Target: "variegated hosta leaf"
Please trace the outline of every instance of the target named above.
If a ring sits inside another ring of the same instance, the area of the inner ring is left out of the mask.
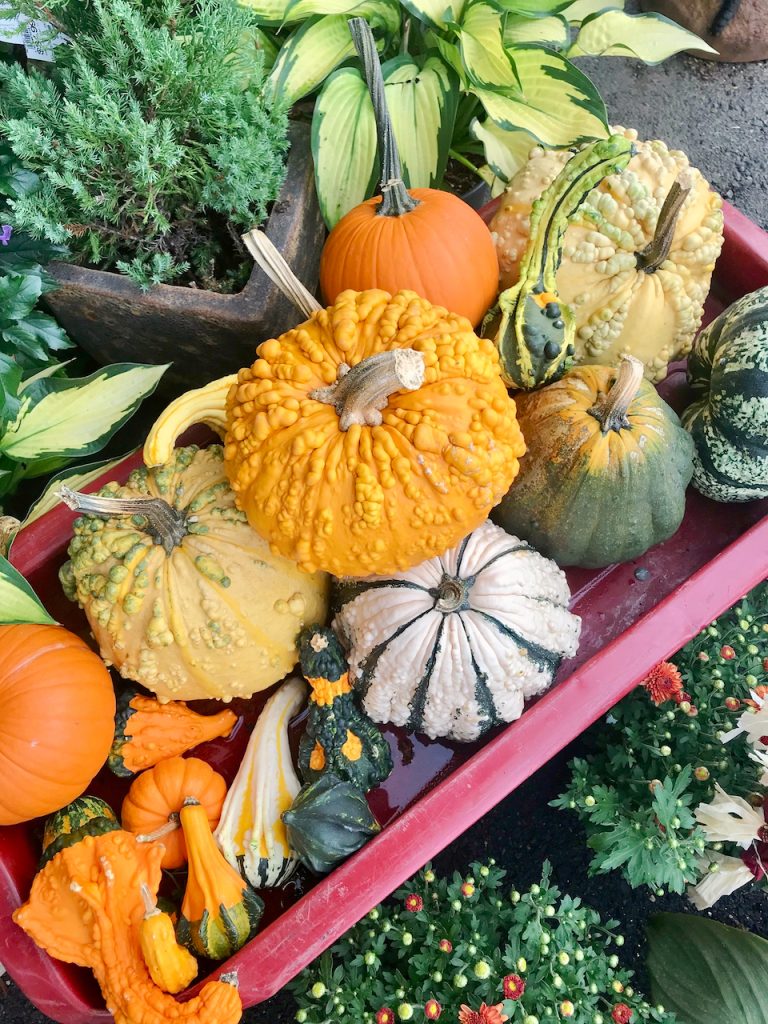
[[[376,127],[372,105],[366,84],[357,68],[347,67],[333,72],[326,81],[315,104],[312,125],[312,146],[317,194],[322,214],[329,229],[333,227],[344,214],[372,194],[378,175]]]
[[[4,625],[25,623],[48,624],[56,624],[47,612],[26,580],[8,561],[5,557],[0,556],[0,624]]]
[[[518,14],[531,18],[542,18],[559,13],[565,8],[570,7],[570,0],[492,0],[498,8],[514,15]],[[603,7],[609,4],[612,0],[605,0]]]
[[[447,164],[459,96],[458,83],[455,76],[436,54],[421,59],[404,56],[395,58],[385,63],[382,68],[388,107],[401,159],[404,179],[409,187],[433,187],[441,181]]]
[[[239,0],[239,3],[248,8],[254,13],[261,25],[266,26],[279,26],[284,23],[290,0]]]
[[[545,146],[562,147],[609,136],[605,106],[592,82],[569,61],[555,52],[527,46],[514,47],[514,58],[522,89],[521,93],[477,87],[473,89],[489,115],[502,129],[527,131]]]
[[[506,187],[506,182],[495,174],[488,164],[478,167],[478,174],[488,186],[490,190],[492,198],[495,198],[503,193]]]
[[[624,0],[589,0],[573,0],[573,2],[568,3],[558,12],[571,23],[579,23],[588,16],[604,10],[608,7],[620,10],[624,10]]]
[[[570,42],[570,27],[567,19],[560,15],[554,15],[544,18],[535,18],[518,15],[511,15],[506,20],[504,27],[504,41],[506,45],[511,45],[523,43],[531,43],[548,46],[560,50],[566,49]]]
[[[462,60],[467,73],[473,85],[488,86],[509,89],[515,89],[521,87],[513,64],[505,49],[502,34],[501,18],[498,11],[488,3],[480,2],[473,4],[466,9],[459,33],[459,40]]]
[[[537,143],[527,132],[505,130],[489,119],[482,121],[474,119],[470,127],[471,135],[483,144],[486,160],[494,176],[507,184],[517,172],[527,161],[531,150]]]
[[[590,15],[583,20],[579,33],[568,53],[569,57],[613,55],[635,57],[651,65],[659,63],[675,54],[688,49],[704,50],[713,54],[717,52],[692,32],[658,14],[643,14],[631,15],[622,11],[608,10]]]
[[[290,0],[286,12],[286,23],[291,23],[301,21],[313,16],[340,15],[368,17],[368,8],[374,6],[367,0]],[[390,6],[397,7],[394,3]]]
[[[412,15],[425,24],[439,28],[443,28],[448,25],[455,24],[460,20],[466,5],[467,0],[402,0],[402,4]]]
[[[62,459],[87,456],[101,450],[114,434],[134,413],[142,400],[154,391],[167,366],[154,366],[138,364],[116,364],[102,368],[87,378],[67,379],[50,378],[38,380],[23,392],[21,413],[0,439],[0,451],[10,458],[21,461],[55,458]]]
[[[81,491],[89,484],[118,465],[133,452],[115,459],[104,460],[63,470],[52,477],[41,495],[31,507],[22,524],[22,528],[25,528],[60,504],[58,493],[62,483],[74,490]]]

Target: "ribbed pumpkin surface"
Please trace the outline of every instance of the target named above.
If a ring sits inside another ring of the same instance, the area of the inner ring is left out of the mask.
[[[81,794],[98,772],[110,750],[114,725],[115,700],[110,676],[101,659],[77,636],[58,626],[24,624],[0,627],[0,825],[10,825],[56,811]]]

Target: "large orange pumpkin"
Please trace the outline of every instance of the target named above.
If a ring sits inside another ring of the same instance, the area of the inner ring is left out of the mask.
[[[382,197],[375,197],[350,210],[331,231],[321,257],[320,282],[323,294],[330,305],[344,289],[362,291],[376,287],[392,294],[410,289],[433,304],[466,317],[476,326],[495,300],[498,289],[498,262],[492,235],[478,214],[455,195],[435,189],[419,188],[408,191],[403,183],[400,161],[387,108],[379,60],[370,30],[362,18],[350,21],[353,37],[362,61],[373,103],[382,155]]]
[[[21,624],[0,627],[0,825],[14,824],[56,811],[81,795],[103,764],[110,750],[114,729],[115,700],[110,675],[100,658],[79,638],[60,626]]]

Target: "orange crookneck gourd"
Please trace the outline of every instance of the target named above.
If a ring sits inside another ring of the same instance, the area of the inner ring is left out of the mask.
[[[344,291],[328,309],[316,309],[302,325],[260,345],[253,366],[177,399],[158,419],[144,446],[146,464],[157,465],[170,458],[176,437],[193,422],[205,421],[226,434],[225,467],[238,503],[251,525],[277,551],[309,573],[321,569],[340,577],[402,571],[453,546],[482,522],[514,481],[525,446],[515,415],[515,406],[500,377],[498,354],[492,341],[476,337],[468,321],[406,290],[394,295],[375,289],[362,292]],[[282,260],[282,274],[293,277]]]
[[[118,1024],[238,1024],[243,1007],[233,978],[208,983],[189,1001],[181,1003],[154,984],[140,949],[140,928],[146,912],[140,889],[144,883],[154,898],[160,883],[162,848],[159,844],[140,844],[129,832],[117,831],[87,838],[61,851],[35,876],[29,900],[13,914],[13,919],[38,945],[55,958],[92,969],[109,1010]]]

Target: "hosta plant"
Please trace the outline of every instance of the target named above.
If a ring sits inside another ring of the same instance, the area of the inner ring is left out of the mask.
[[[143,287],[182,278],[199,286],[228,291],[240,285],[251,264],[239,249],[239,233],[262,221],[282,182],[286,119],[259,92],[264,73],[253,35],[254,15],[230,0],[46,0],[8,0],[6,17],[15,12],[42,19],[71,40],[56,48],[56,62],[43,70],[0,61],[0,131],[15,156],[40,177],[40,189],[11,201],[11,224],[35,237],[69,245],[74,261],[124,272]]]
[[[439,880],[429,866],[395,893],[386,904],[374,909],[291,985],[299,1007],[295,1020],[301,1024],[395,1024],[399,1021],[442,1021],[464,1024],[540,1024],[571,1019],[578,1024],[639,1024],[646,1021],[673,1023],[675,1018],[660,1005],[653,1006],[632,987],[632,972],[623,968],[614,949],[624,944],[615,921],[602,922],[596,912],[553,886],[549,864],[544,864],[542,881],[521,894],[505,881],[505,874],[493,862],[472,864],[468,875]]]
[[[631,886],[646,885],[659,892],[683,892],[687,885],[694,904],[703,909],[746,882],[764,878],[764,866],[768,864],[768,832],[764,810],[768,772],[768,616],[768,583],[763,583],[681,650],[672,660],[656,667],[639,687],[616,706],[596,736],[596,750],[589,756],[572,761],[572,783],[554,805],[577,814],[586,828],[589,845],[595,852],[591,868],[594,874],[619,870]]]
[[[610,6],[603,0],[268,0],[244,0],[255,14],[265,35],[280,46],[266,84],[267,98],[289,104],[317,94],[313,118],[313,148],[318,194],[325,219],[331,228],[348,210],[373,194],[378,177],[374,115],[347,26],[348,15],[366,18],[374,32],[382,58],[387,100],[409,188],[441,186],[449,156],[472,168],[485,163],[485,175],[508,181],[536,143],[562,148],[608,135],[605,107],[594,85],[571,61],[575,56],[624,55],[655,63],[693,45],[706,48],[693,34],[656,15],[627,15],[621,1]]]

